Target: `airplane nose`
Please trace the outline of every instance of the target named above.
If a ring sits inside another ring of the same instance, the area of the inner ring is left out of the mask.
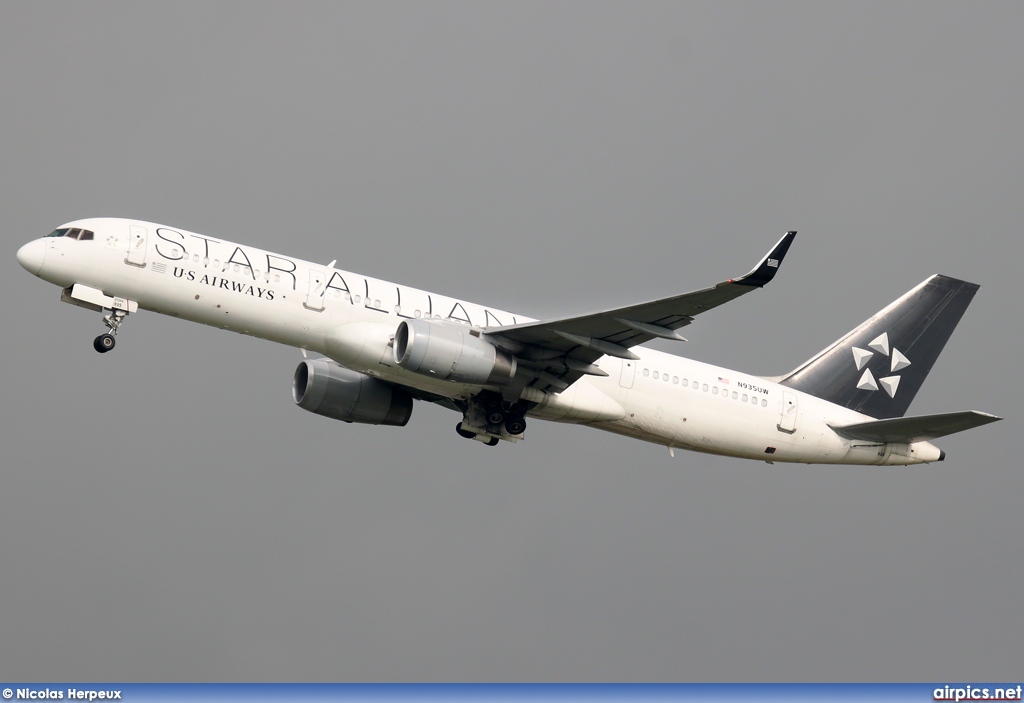
[[[41,269],[44,261],[46,250],[46,245],[44,241],[40,240],[34,240],[22,246],[17,253],[17,259],[21,266],[34,275],[37,275]]]

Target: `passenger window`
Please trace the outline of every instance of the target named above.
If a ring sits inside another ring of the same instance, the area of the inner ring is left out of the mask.
[[[705,393],[706,392],[709,390],[709,386],[707,384],[703,384],[702,389]]]
[[[672,379],[673,384],[677,384],[679,383],[679,379],[678,376],[673,376]]]
[[[695,380],[695,381],[692,382],[692,388],[694,389],[698,389],[699,385],[699,382]]]
[[[745,403],[748,402],[748,396],[747,394],[743,394],[741,400],[741,401]]]
[[[650,372],[649,369],[645,368],[643,371],[643,376],[645,377],[649,376]]]
[[[733,391],[732,394],[732,399],[737,399],[738,397],[738,393],[735,391]]]
[[[654,380],[658,380],[659,378],[659,373],[658,371],[654,371],[652,375]]]
[[[718,394],[719,390],[717,386],[716,386],[712,388],[712,393],[716,395]]]
[[[761,402],[761,406],[763,407],[767,407],[767,399],[762,399]]]

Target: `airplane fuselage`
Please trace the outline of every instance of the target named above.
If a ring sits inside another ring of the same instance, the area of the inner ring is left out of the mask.
[[[93,232],[90,242],[67,237],[47,237],[30,243],[19,252],[19,260],[34,274],[65,289],[66,297],[76,285],[134,302],[143,309],[273,341],[327,356],[350,369],[388,382],[453,399],[467,399],[486,389],[485,385],[452,382],[409,371],[397,364],[392,349],[396,329],[403,320],[428,319],[478,330],[529,322],[531,318],[235,243],[153,223],[132,220],[96,218],[63,225]],[[634,347],[637,360],[604,356],[596,364],[607,376],[585,375],[559,394],[524,388],[522,398],[532,404],[527,416],[589,426],[673,448],[769,461],[816,463],[903,465],[938,461],[942,454],[931,442],[882,443],[842,438],[830,427],[873,419],[865,415],[759,377],[642,347]]]

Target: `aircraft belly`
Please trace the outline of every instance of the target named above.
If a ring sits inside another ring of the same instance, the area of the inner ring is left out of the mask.
[[[625,417],[626,411],[620,404],[588,379],[581,379],[560,394],[551,394],[532,388],[525,388],[521,396],[523,400],[538,403],[528,412],[528,416],[551,421],[581,424],[619,420]]]
[[[668,402],[661,396],[632,392],[617,395],[626,407],[626,416],[618,422],[597,425],[604,429],[658,444],[715,454],[783,462],[832,463],[849,462],[848,445],[821,421],[812,421],[807,414],[793,433],[778,429],[778,413],[771,408],[753,407],[738,408],[729,400],[699,396]]]

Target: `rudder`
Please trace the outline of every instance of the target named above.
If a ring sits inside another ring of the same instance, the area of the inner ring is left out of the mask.
[[[980,286],[936,273],[780,380],[781,384],[876,418],[896,418],[904,415],[949,338]]]

